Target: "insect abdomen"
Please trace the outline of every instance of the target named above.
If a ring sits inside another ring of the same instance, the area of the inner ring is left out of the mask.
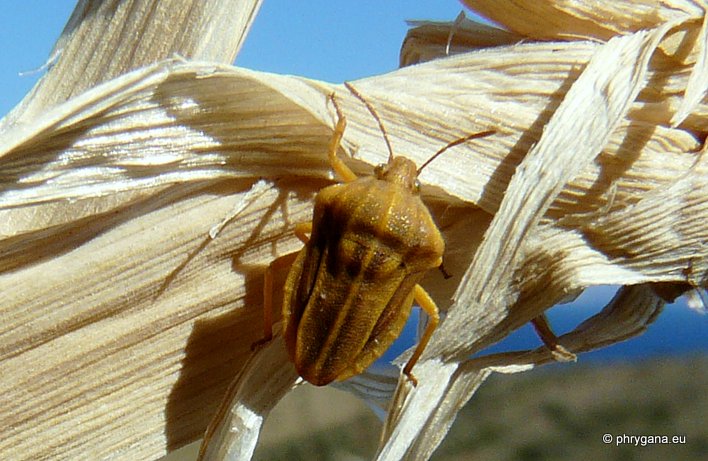
[[[404,299],[415,283],[411,284],[410,275],[399,268],[398,261],[390,255],[381,255],[376,248],[366,248],[360,268],[356,268],[352,258],[361,251],[360,244],[343,239],[336,248],[329,247],[324,255],[308,297],[297,321],[292,354],[299,374],[314,384],[326,384],[338,378],[351,364],[360,362],[359,355],[373,339],[384,350],[399,333],[409,312],[408,306],[403,306]],[[394,335],[389,341],[372,333],[376,330],[389,331]],[[389,269],[372,268],[370,263],[375,260]],[[338,254],[331,255],[332,250]],[[365,368],[370,362],[360,368]]]

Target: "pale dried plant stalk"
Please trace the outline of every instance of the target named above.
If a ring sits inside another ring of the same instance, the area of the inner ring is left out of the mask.
[[[291,226],[310,217],[313,194],[331,178],[325,154],[336,116],[326,97],[334,91],[349,121],[342,152],[356,156],[348,164],[364,175],[387,157],[383,139],[367,110],[341,86],[178,58],[137,68],[175,55],[228,63],[238,48],[259,2],[206,1],[183,17],[184,8],[162,9],[166,34],[185,20],[194,25],[169,47],[149,48],[136,37],[121,44],[128,54],[84,84],[77,79],[82,65],[111,62],[112,49],[94,35],[92,21],[112,16],[75,13],[69,32],[60,41],[63,50],[79,50],[77,40],[94,44],[98,52],[89,60],[63,54],[38,89],[3,124],[0,158],[0,256],[3,330],[0,334],[0,419],[7,429],[0,451],[11,459],[79,458],[152,459],[200,436],[232,379],[226,400],[203,445],[202,459],[249,459],[264,417],[297,379],[278,338],[253,356],[249,345],[260,336],[262,270],[273,258],[299,248]],[[560,339],[566,348],[579,353],[640,333],[672,296],[706,284],[707,166],[702,143],[708,131],[705,94],[705,10],[685,1],[686,8],[657,6],[640,21],[600,27],[572,27],[547,38],[532,30],[552,30],[540,21],[530,31],[513,27],[514,5],[522,5],[548,20],[566,24],[567,11],[542,2],[499,2],[494,18],[528,40],[513,45],[512,34],[499,34],[499,46],[489,38],[474,40],[465,23],[450,24],[452,52],[466,49],[454,36],[470,39],[471,48],[488,48],[353,82],[382,116],[395,151],[420,163],[447,141],[493,127],[497,135],[449,151],[421,174],[426,197],[447,240],[446,267],[457,276],[448,281],[433,273],[424,283],[448,314],[415,371],[420,383],[414,390],[404,379],[395,393],[378,459],[426,459],[439,443],[461,407],[490,373],[522,371],[552,359],[546,349],[467,360],[468,355],[499,339],[558,302],[595,284],[625,285],[603,312]],[[445,51],[440,40],[445,26],[435,25],[429,42],[421,29],[401,53],[426,61]],[[119,2],[137,16],[105,22],[107,30],[152,25],[144,19],[158,8],[158,2]],[[226,27],[219,12],[235,9],[241,19]],[[80,7],[108,8],[113,2],[81,2]],[[353,383],[365,394],[370,381],[365,375]],[[633,2],[605,2],[606,11],[629,5]],[[385,377],[374,382],[381,403]],[[564,39],[550,43],[534,42],[534,38]],[[228,35],[230,45],[213,46]]]

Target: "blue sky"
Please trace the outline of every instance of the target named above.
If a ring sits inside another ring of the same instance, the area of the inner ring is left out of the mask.
[[[0,50],[0,106],[0,114],[4,115],[21,100],[38,79],[39,73],[27,76],[19,76],[19,72],[24,72],[39,68],[45,61],[71,12],[75,1],[61,0],[34,0],[22,1],[0,0],[2,14],[0,18],[0,43],[4,44]]]
[[[399,48],[407,29],[405,19],[454,20],[462,6],[455,0],[420,1],[388,0],[335,1],[315,0],[300,2],[281,0],[265,0],[260,12],[236,64],[244,67],[286,74],[293,74],[334,82],[339,82],[390,71],[397,67]],[[34,84],[41,74],[31,70],[40,68],[47,58],[74,6],[76,0],[32,0],[22,1],[0,0],[3,7],[0,19],[0,43],[4,44],[0,56],[0,117],[8,112]],[[682,302],[668,308],[642,337],[596,353],[597,357],[641,357],[708,351],[708,316],[688,311]],[[611,289],[601,288],[585,294],[576,304],[556,307],[551,312],[551,320],[559,332],[566,331],[600,308],[611,296]],[[511,347],[532,347],[539,343],[528,325],[511,338]],[[20,72],[29,71],[29,75],[19,76]]]
[[[453,20],[463,7],[455,0],[418,1],[391,0],[379,1],[369,0],[351,1],[311,0],[300,2],[289,0],[265,0],[256,21],[236,62],[238,66],[287,74],[294,74],[327,81],[339,82],[390,71],[397,67],[399,48],[407,29],[405,19]],[[34,84],[42,73],[38,72],[23,76],[17,74],[40,68],[47,58],[77,0],[30,0],[22,1],[0,0],[2,15],[0,19],[0,43],[4,44],[0,57],[0,115],[6,114]]]

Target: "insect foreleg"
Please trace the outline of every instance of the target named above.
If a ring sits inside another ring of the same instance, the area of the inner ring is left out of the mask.
[[[337,152],[346,127],[346,119],[342,113],[336,101],[334,94],[333,93],[330,97],[336,110],[338,118],[334,133],[329,145],[328,152],[328,158],[332,168],[335,172],[342,180],[344,182],[351,182],[357,179],[356,174],[337,156]]]
[[[417,381],[410,371],[417,362],[430,339],[439,322],[439,312],[436,304],[430,296],[420,285],[416,285],[414,289],[414,299],[429,317],[429,321],[423,334],[413,354],[403,369],[403,373],[411,380],[414,385],[417,385]]]

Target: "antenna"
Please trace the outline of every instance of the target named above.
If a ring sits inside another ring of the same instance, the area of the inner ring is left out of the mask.
[[[376,121],[383,135],[386,144],[389,151],[389,163],[394,156],[392,148],[385,129],[381,120],[378,115],[374,109],[366,99],[359,93],[357,89],[352,86],[349,82],[344,82],[344,86],[365,105]]]
[[[389,162],[391,161],[394,155],[388,136],[381,120],[373,107],[359,92],[355,87],[348,82],[344,82],[344,86],[366,106],[368,110],[377,122],[389,151]],[[450,148],[474,139],[485,137],[496,133],[496,130],[488,130],[476,133],[460,138],[449,143],[430,157],[422,166],[418,168],[417,173],[418,174],[435,159],[441,154]]]
[[[466,142],[470,140],[485,137],[496,133],[496,130],[487,130],[481,132],[475,133],[453,141],[449,143],[434,154],[421,166],[418,168],[417,173],[418,174],[428,165],[441,154],[450,148]]]

